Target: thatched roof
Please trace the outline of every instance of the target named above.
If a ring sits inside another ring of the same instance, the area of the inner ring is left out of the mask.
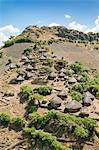
[[[46,60],[46,57],[42,55],[40,58],[40,60]]]
[[[94,98],[94,94],[93,96],[88,90],[85,94],[85,97],[88,97],[92,100],[94,100],[95,96]]]
[[[86,106],[90,106],[92,103],[92,99],[93,101],[95,97],[94,97],[88,90],[85,94],[83,101],[83,104]]]
[[[65,75],[62,71],[59,75],[60,78],[63,78]]]
[[[86,106],[89,106],[93,103],[92,102],[91,98],[87,95],[86,94],[83,100],[83,104]]]
[[[32,65],[29,64],[26,68],[26,70],[30,71],[34,69],[33,68]]]
[[[10,69],[12,69],[16,68],[16,64],[12,63],[10,65]]]
[[[87,107],[82,107],[80,111],[80,112],[79,116],[84,117],[86,116],[87,118],[89,116],[88,109]]]
[[[67,98],[68,92],[66,90],[62,89],[58,94],[59,97],[63,99],[66,98]]]
[[[24,61],[29,59],[27,57],[23,55],[21,59],[21,61]]]
[[[24,77],[20,76],[19,75],[16,79],[17,82],[20,82],[25,80]]]
[[[46,49],[44,49],[40,48],[39,51],[39,53],[46,52]]]
[[[69,83],[76,83],[78,81],[73,77],[71,77],[68,82]]]
[[[63,68],[59,71],[64,73],[65,71],[65,69]]]
[[[30,72],[27,72],[26,77],[26,79],[28,79],[32,77],[34,75]]]
[[[73,100],[67,104],[64,111],[68,111],[73,112],[79,111],[82,106],[81,103],[75,100]]]
[[[62,100],[60,97],[56,96],[52,98],[49,102],[49,107],[53,108],[57,109],[56,108],[61,106]]]
[[[52,71],[48,78],[53,80],[54,79],[57,77],[57,73],[53,72]]]

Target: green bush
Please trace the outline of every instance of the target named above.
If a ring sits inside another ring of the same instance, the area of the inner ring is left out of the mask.
[[[67,70],[66,68],[65,72],[66,76],[72,77],[74,71],[70,70]]]
[[[46,95],[50,95],[52,91],[52,88],[48,86],[43,86],[36,88],[33,90],[41,95],[46,96]]]
[[[84,82],[88,81],[89,79],[88,74],[85,72],[82,73],[81,81]]]
[[[8,125],[10,122],[10,116],[8,114],[4,113],[0,113],[0,125],[7,126],[8,126]]]
[[[72,100],[81,101],[83,97],[81,93],[76,91],[72,91],[70,94],[72,98]]]
[[[22,76],[25,77],[26,75],[26,70],[21,68],[18,68],[17,70],[18,76]]]
[[[14,92],[8,91],[7,90],[4,94],[4,96],[11,97],[9,96],[14,96]]]
[[[73,71],[77,74],[84,72],[85,70],[83,66],[80,62],[76,62],[70,66]]]
[[[86,140],[87,139],[88,141],[89,134],[88,130],[83,128],[80,126],[76,126],[74,130],[74,133],[73,133],[76,139],[81,140]]]
[[[86,90],[88,88],[87,84],[83,83],[78,83],[80,84],[76,84],[72,86],[72,90],[79,92],[83,94],[84,90]]]
[[[7,41],[3,44],[5,44],[4,47],[8,47],[14,44],[14,40],[12,39]]]
[[[32,50],[31,47],[28,47],[24,49],[23,52],[24,55],[28,56]]]
[[[42,74],[48,74],[48,76],[51,72],[51,69],[48,67],[42,67],[39,69],[39,73]]]
[[[41,130],[35,130],[34,128],[30,129],[31,128],[28,128],[24,129],[25,134],[28,135],[30,141],[33,141],[31,145],[31,149],[32,148],[36,146],[39,147],[41,144],[42,148],[47,147],[52,150],[70,150],[70,149],[65,147],[61,145],[61,143],[57,141],[56,137],[51,135],[50,133],[45,132]],[[38,144],[39,143],[39,145],[35,145]]]
[[[43,63],[43,65],[47,66],[52,67],[53,61],[52,59],[46,59]]]
[[[37,113],[36,112],[29,115],[29,126],[31,127],[35,127],[37,129],[41,129],[47,132],[49,132],[54,133],[52,134],[58,137],[58,132],[56,135],[56,130],[59,129],[63,129],[60,131],[62,131],[59,136],[61,136],[65,133],[70,139],[72,136],[72,140],[74,138],[75,140],[75,137],[78,141],[83,142],[90,139],[94,134],[95,128],[97,125],[96,126],[96,121],[92,119],[87,118],[83,118],[77,117],[73,115],[69,114],[64,114],[64,113],[53,110],[48,112],[47,113],[42,116],[41,116]],[[53,125],[55,125],[56,129],[55,131]],[[82,138],[85,141],[81,141]],[[83,134],[85,135],[82,135]]]
[[[13,119],[12,117],[11,124],[11,125],[16,127],[21,128],[25,127],[26,122],[24,118],[22,117],[14,117]]]
[[[91,80],[86,84],[88,84],[88,88],[87,89],[95,96],[99,99],[99,75],[98,75],[96,76],[95,76],[93,80]]]
[[[21,100],[28,101],[30,96],[33,94],[33,90],[31,86],[25,85],[23,85],[20,90],[21,98]]]
[[[32,39],[28,37],[24,37],[22,38],[17,39],[16,38],[15,43],[21,43],[28,42],[32,42]]]

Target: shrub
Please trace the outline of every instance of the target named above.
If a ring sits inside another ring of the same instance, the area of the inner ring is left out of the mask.
[[[99,76],[97,76],[99,75],[95,76],[93,80],[91,80],[86,84],[88,84],[88,88],[87,89],[95,96],[99,99]]]
[[[66,76],[72,77],[70,76],[72,76],[74,71],[70,70],[67,70],[66,68],[65,72]]]
[[[65,68],[65,67],[68,62],[62,58],[61,59],[57,59],[54,67],[55,67],[56,70],[61,70],[59,69]]]
[[[42,148],[46,149],[43,147],[47,147],[52,150],[70,150],[70,149],[65,147],[61,145],[61,143],[57,141],[56,137],[51,135],[50,133],[45,132],[41,130],[35,130],[33,127],[32,129],[26,128],[24,131],[26,135],[30,135],[29,136],[30,141],[35,141],[30,143],[32,143],[31,148],[33,148],[35,146],[39,147],[41,144]],[[39,144],[39,145],[36,144],[40,143]]]
[[[76,91],[72,91],[70,94],[73,100],[80,101],[81,101],[83,97],[81,93]]]
[[[53,61],[52,59],[47,59],[43,62],[44,63],[42,64],[47,66],[52,67]]]
[[[3,52],[1,50],[0,54],[0,58],[4,57],[3,56]]]
[[[26,122],[24,118],[22,117],[14,117],[13,119],[12,117],[11,124],[12,126],[20,128],[24,127]]]
[[[17,69],[18,76],[22,76],[25,77],[26,75],[26,70],[21,68]]]
[[[85,70],[83,66],[80,62],[76,62],[70,66],[73,71],[77,74],[81,73]]]
[[[32,42],[32,39],[28,37],[24,37],[22,38],[17,39],[16,38],[15,43],[21,43],[28,42]]]
[[[76,126],[74,130],[74,133],[73,133],[75,137],[75,138],[81,140],[79,139],[84,140],[88,139],[89,135],[89,134],[88,130],[83,128],[80,126]],[[82,140],[82,142],[83,142],[83,141]]]
[[[6,91],[4,94],[4,96],[11,97],[9,96],[14,96],[14,93],[10,91]]]
[[[27,47],[29,48],[25,48],[23,51],[23,54],[27,56],[29,55],[32,50],[31,47]]]
[[[51,73],[51,69],[48,67],[42,67],[39,69],[39,73],[42,74],[50,74]]]
[[[21,98],[22,100],[27,101],[29,100],[29,98],[33,93],[32,87],[27,85],[23,85],[20,90]]]
[[[0,113],[0,125],[7,126],[8,126],[8,125],[10,121],[10,116],[8,114],[4,113]]]
[[[85,72],[82,73],[81,81],[84,82],[88,81],[89,79],[88,74]]]
[[[8,47],[14,44],[14,40],[12,39],[7,41],[3,44],[5,44],[4,47]]]
[[[72,90],[82,93],[86,90],[88,86],[86,85],[88,84],[82,83],[78,83],[80,84],[76,84],[72,86]]]
[[[8,60],[8,64],[12,63],[12,57],[9,57]]]
[[[33,90],[41,95],[46,96],[46,95],[50,95],[52,91],[52,88],[48,86],[43,86],[36,88]]]

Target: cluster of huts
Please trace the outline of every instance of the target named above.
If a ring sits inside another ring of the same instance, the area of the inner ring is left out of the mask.
[[[65,74],[65,67],[62,67],[58,70],[56,70],[54,66],[57,62],[55,61],[53,62],[55,63],[52,68],[52,70],[50,74],[46,74],[42,75],[39,73],[38,68],[40,66],[42,66],[42,62],[43,62],[48,58],[56,60],[56,56],[52,53],[53,54],[48,54],[46,50],[41,48],[34,50],[33,51],[33,55],[35,55],[35,57],[31,55],[27,56],[23,55],[20,61],[21,67],[25,68],[25,73],[21,74],[18,74],[16,78],[10,80],[10,83],[21,83],[25,80],[27,80],[31,79],[33,84],[37,82],[33,82],[34,80],[34,79],[41,83],[41,80],[43,84],[47,84],[50,80],[54,82],[64,81],[64,86],[68,86],[67,87],[72,84],[74,84],[78,82],[80,82],[81,77],[76,75],[71,77],[70,77]],[[84,97],[83,101],[81,102],[75,101],[77,100],[72,100],[66,104],[64,111],[65,112],[76,112],[80,110],[80,114],[88,116],[87,106],[90,106],[95,98],[89,91],[86,91]],[[66,90],[63,89],[59,91],[56,96],[54,96],[51,100],[47,101],[44,101],[40,102],[40,107],[44,108],[53,109],[58,109],[66,100],[69,94],[68,93]],[[13,63],[11,63],[9,67],[9,69],[13,69],[17,68],[17,65]],[[72,72],[74,71],[72,70],[68,70]],[[36,61],[37,58],[37,63]]]

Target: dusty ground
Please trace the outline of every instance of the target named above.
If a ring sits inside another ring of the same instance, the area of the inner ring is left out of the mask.
[[[93,68],[97,69],[99,72],[99,52],[98,50],[94,50],[90,48],[88,49],[83,46],[80,47],[73,43],[64,43],[66,44],[61,43],[57,44],[55,43],[51,45],[51,49],[54,51],[55,55],[59,57],[63,57],[66,58],[67,61],[72,62],[77,61],[81,61],[86,67]]]
[[[7,64],[7,58],[9,57],[13,57],[13,59],[16,63],[18,60],[22,55],[22,50],[27,47],[31,45],[31,43],[25,43],[23,44],[16,44],[3,50],[4,54],[4,58],[1,60],[0,61],[0,112],[6,112],[12,116],[15,116],[24,115],[25,111],[25,104],[21,104],[19,99],[18,94],[20,90],[20,84],[18,85],[10,85],[8,84],[9,78],[9,76],[13,77],[14,75],[13,71],[9,73],[4,71],[7,69],[6,62]],[[51,48],[58,57],[65,57],[69,62],[73,62],[77,60],[82,62],[85,66],[98,69],[99,71],[99,51],[95,50],[87,50],[86,48],[82,47],[75,47],[77,46],[71,43],[65,43],[67,44],[60,43],[62,44],[52,44]],[[10,131],[7,129],[0,129],[0,149],[2,150],[6,150],[7,146],[8,147],[15,142],[19,141],[20,137],[20,133],[16,133],[14,130]],[[2,98],[4,90],[5,91],[9,89],[15,93],[15,96],[11,98],[10,99],[10,100],[6,102],[6,100]],[[99,146],[99,140],[92,146],[85,145],[84,150],[98,150]],[[53,88],[58,89],[63,89],[64,87],[64,86],[63,82],[56,82],[58,83],[54,83]],[[91,113],[92,107],[89,107],[90,115],[90,117],[99,119],[99,115],[95,114],[96,113]],[[55,91],[50,95],[45,97],[45,100],[49,100],[58,93],[55,92]],[[43,108],[39,108],[38,111],[41,115],[42,115],[49,110]],[[97,101],[93,101],[96,106],[97,112],[99,109],[99,103],[97,106]],[[24,81],[23,84],[30,84],[31,82],[31,80],[27,81]],[[24,150],[20,147],[12,150]],[[64,105],[62,105],[61,108],[62,112],[64,109]],[[34,87],[37,85],[31,85]],[[69,102],[70,98],[70,96],[68,99]]]

